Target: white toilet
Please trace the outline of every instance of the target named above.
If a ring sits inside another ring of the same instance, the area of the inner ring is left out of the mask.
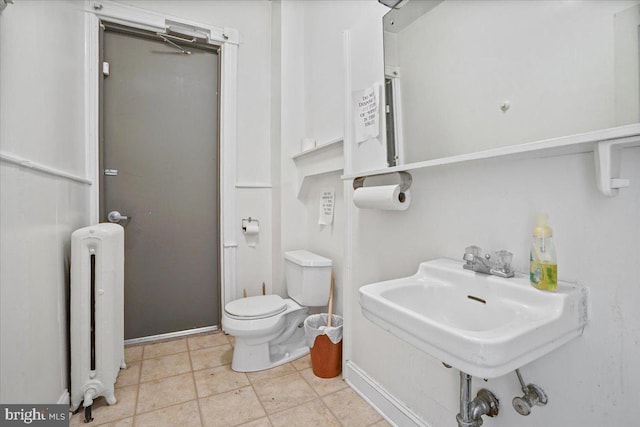
[[[285,252],[285,274],[287,291],[290,298],[284,299],[277,295],[255,296],[235,300],[226,304],[222,319],[222,330],[236,338],[231,368],[235,371],[246,372],[265,370],[299,358],[309,353],[305,340],[305,333],[303,323],[308,314],[308,307],[327,306],[329,296],[332,261],[305,250]]]

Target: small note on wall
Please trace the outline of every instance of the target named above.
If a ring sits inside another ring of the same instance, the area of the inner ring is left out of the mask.
[[[334,190],[326,190],[321,193],[320,204],[319,218],[318,223],[320,225],[328,225],[332,224],[333,220],[334,204]]]
[[[378,87],[374,86],[363,90],[354,91],[352,95],[353,97],[354,113],[355,135],[356,142],[360,143],[372,138],[376,138],[379,133],[379,102]]]

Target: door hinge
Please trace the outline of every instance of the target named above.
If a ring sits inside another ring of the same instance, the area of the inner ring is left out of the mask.
[[[109,76],[110,72],[110,65],[108,62],[104,61],[102,65],[102,71],[104,76]]]

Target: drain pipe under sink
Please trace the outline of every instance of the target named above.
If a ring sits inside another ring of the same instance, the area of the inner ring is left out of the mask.
[[[475,398],[471,401],[471,385],[472,379],[471,375],[465,373],[460,370],[460,412],[456,417],[459,427],[480,427],[483,423],[482,416],[485,415],[492,417],[497,416],[499,412],[499,402],[495,395],[490,391],[486,389],[479,390]]]

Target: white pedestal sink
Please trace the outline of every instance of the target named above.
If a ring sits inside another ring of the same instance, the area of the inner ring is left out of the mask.
[[[512,278],[503,278],[464,270],[461,262],[444,259],[438,259],[420,264],[417,274],[413,276],[366,285],[360,288],[360,304],[364,315],[377,325],[434,357],[468,374],[482,378],[492,378],[504,375],[548,353],[582,334],[589,317],[589,288],[559,281],[557,292],[541,291],[531,286],[527,276],[519,274]]]

